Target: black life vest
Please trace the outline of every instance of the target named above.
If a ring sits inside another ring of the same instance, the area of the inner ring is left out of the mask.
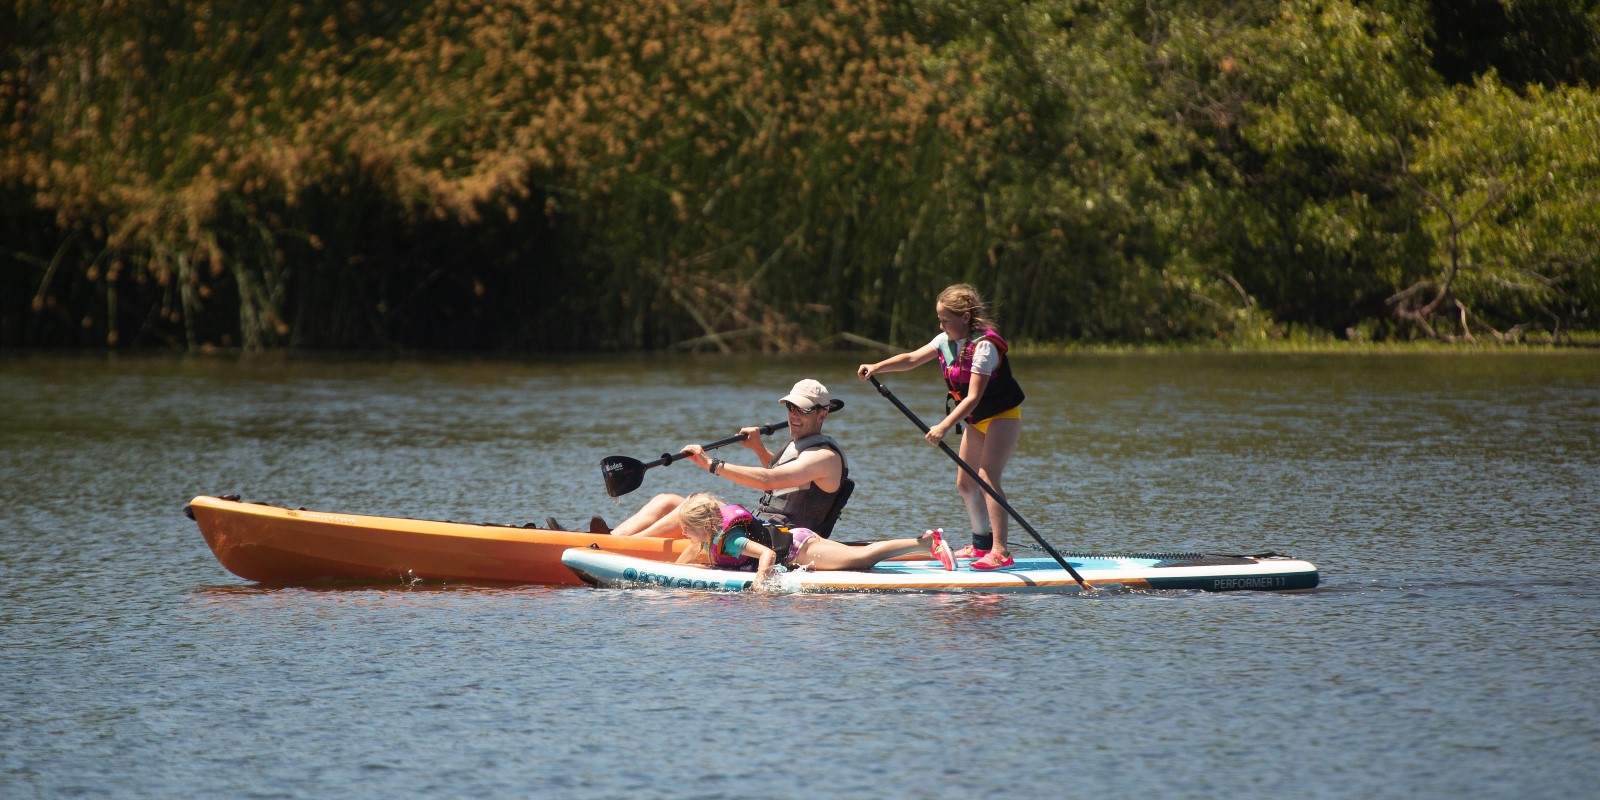
[[[989,340],[1000,355],[999,367],[990,376],[983,395],[978,404],[966,419],[968,423],[982,421],[1021,404],[1025,398],[1024,392],[1013,377],[1007,352],[1008,346],[998,333],[991,329],[973,332],[960,353],[953,352],[953,342],[946,341],[937,353],[949,392],[957,404],[966,397],[970,388],[973,347],[980,340]]]
[[[760,501],[756,515],[784,526],[809,528],[825,538],[830,537],[845,504],[853,492],[855,483],[849,477],[848,462],[837,442],[831,437],[818,433],[787,444],[769,466],[776,467],[796,459],[806,450],[816,447],[825,447],[839,454],[842,468],[839,488],[834,492],[823,491],[813,481],[798,487],[767,492]]]

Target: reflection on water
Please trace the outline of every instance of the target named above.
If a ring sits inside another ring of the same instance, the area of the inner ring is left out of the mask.
[[[460,594],[491,597],[509,594],[519,596],[535,592],[557,591],[557,587],[493,584],[441,583],[417,580],[409,582],[376,584],[367,582],[323,581],[291,585],[280,585],[249,583],[202,585],[193,587],[191,594],[198,599],[225,601],[240,598],[303,594],[326,594],[341,598],[361,595],[374,596],[392,594],[402,597],[433,594]]]
[[[624,517],[655,492],[710,490],[748,503],[755,495],[685,465],[652,469],[636,493],[607,498],[597,464],[610,454],[644,458],[783,418],[777,399],[798,376],[821,377],[847,405],[827,426],[846,445],[860,489],[840,525],[843,540],[909,535],[940,525],[964,543],[954,466],[851,370],[859,357],[788,361],[663,358],[548,361],[11,357],[0,360],[0,478],[8,523],[0,530],[0,633],[5,634],[0,796],[638,796],[990,796],[998,774],[1013,795],[1291,793],[1304,796],[1581,796],[1596,779],[1600,591],[1592,538],[1600,485],[1600,358],[1593,356],[1176,356],[1020,357],[1025,436],[1004,480],[1013,505],[1060,551],[1280,551],[1319,563],[1325,584],[1303,595],[1132,592],[1083,596],[759,596],[434,584],[255,586],[222,571],[180,508],[201,492],[349,513],[510,522]],[[943,407],[936,375],[887,375],[892,391],[926,419]]]

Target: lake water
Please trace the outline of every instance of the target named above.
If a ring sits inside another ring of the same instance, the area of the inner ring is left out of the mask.
[[[846,445],[860,489],[841,523],[841,539],[963,529],[953,466],[893,406],[850,375],[860,355],[779,361],[652,356],[583,360],[108,357],[12,354],[0,358],[0,717],[0,797],[476,798],[571,797],[1034,797],[1579,798],[1600,786],[1600,367],[1597,355],[1142,355],[1019,358],[1026,436],[1006,475],[1012,505],[1062,551],[1281,551],[1319,564],[1324,586],[1306,594],[1125,593],[1094,596],[725,596],[579,588],[466,586],[260,587],[224,572],[180,509],[197,493],[337,511],[490,522],[620,520],[656,491],[713,490],[746,502],[753,494],[683,464],[649,471],[640,491],[607,498],[597,463],[611,453],[644,459],[784,417],[776,400],[797,377],[819,377],[848,403],[827,425]],[[927,419],[943,408],[933,369],[885,377],[885,384]]]

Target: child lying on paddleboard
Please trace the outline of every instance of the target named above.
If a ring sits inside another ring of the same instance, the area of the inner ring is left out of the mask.
[[[733,569],[756,568],[756,587],[765,586],[776,564],[788,568],[804,567],[817,570],[865,570],[886,559],[927,549],[948,570],[954,570],[955,562],[949,546],[938,531],[929,530],[919,537],[881,541],[862,545],[848,545],[821,537],[808,528],[789,528],[761,523],[744,507],[726,503],[707,493],[698,493],[687,498],[678,510],[684,535],[698,546],[685,549],[678,563],[706,562],[718,568]]]

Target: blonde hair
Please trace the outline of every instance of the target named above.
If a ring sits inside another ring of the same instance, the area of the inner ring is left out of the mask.
[[[969,333],[984,329],[998,329],[991,312],[976,288],[970,284],[960,283],[946,287],[938,296],[937,302],[953,313],[969,315]]]
[[[708,539],[720,530],[722,520],[721,509],[723,501],[707,493],[696,493],[685,499],[678,509],[681,525],[686,532],[690,529],[705,533]]]

